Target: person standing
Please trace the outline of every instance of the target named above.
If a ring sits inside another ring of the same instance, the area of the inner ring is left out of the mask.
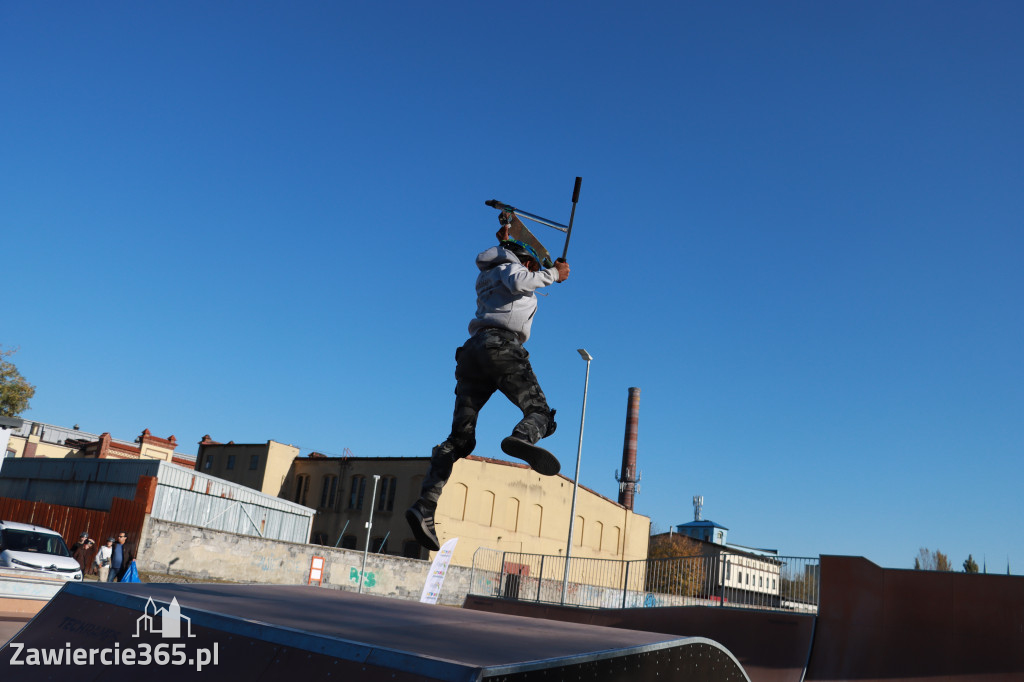
[[[80,542],[75,544],[75,548],[72,552],[72,557],[78,562],[84,574],[89,564],[88,559],[88,555],[95,544],[95,541],[87,537]]]
[[[93,563],[97,573],[99,582],[107,582],[110,569],[111,558],[113,545],[115,541],[115,537],[109,537],[104,546],[100,547],[97,553]]]
[[[111,553],[111,558],[110,569],[107,582],[120,582],[132,561],[134,560],[134,556],[130,549],[126,544],[128,537],[126,532],[123,531],[117,534]]]
[[[80,535],[77,541],[71,546],[69,551],[72,553],[72,557],[89,539],[89,534],[87,531],[83,531]]]

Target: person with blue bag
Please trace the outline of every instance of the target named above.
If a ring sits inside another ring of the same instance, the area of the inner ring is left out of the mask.
[[[128,536],[126,532],[122,531],[116,537],[116,541],[112,549],[110,564],[110,571],[108,577],[108,582],[124,582],[123,578],[134,560],[134,556],[127,543]]]

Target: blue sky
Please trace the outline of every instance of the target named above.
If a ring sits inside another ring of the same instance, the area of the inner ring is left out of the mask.
[[[945,552],[958,568],[969,553],[996,573],[1024,568],[1024,321],[1021,217],[1024,213],[1024,6],[1014,2],[524,3],[188,2],[0,3],[0,232],[7,294],[0,341],[37,392],[26,418],[132,439],[146,427],[192,454],[204,433],[219,441],[279,441],[331,454],[422,457],[448,434],[452,404],[453,356],[475,307],[473,258],[493,241],[497,213],[483,204],[492,197],[565,223],[575,176],[584,177],[569,254],[572,277],[543,296],[528,349],[561,428],[546,442],[571,476],[576,455],[585,368],[576,348],[592,353],[581,483],[614,499],[629,386],[641,387],[638,459],[643,476],[636,506],[660,530],[692,519],[691,496],[704,495],[704,516],[730,528],[730,540],[794,555],[855,554],[889,567],[909,567],[921,546]],[[476,454],[499,457],[498,443],[519,417],[500,395],[482,413]],[[538,227],[554,252],[561,252],[561,233]]]

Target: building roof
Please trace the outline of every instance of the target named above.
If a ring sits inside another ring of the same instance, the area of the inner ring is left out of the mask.
[[[676,528],[720,528],[725,530],[729,530],[728,528],[709,520],[702,520],[698,521],[693,521],[683,524],[678,524]]]
[[[107,434],[96,434],[79,430],[76,425],[69,428],[32,420],[25,420],[11,435],[26,439],[30,437],[34,426],[38,426],[39,442],[79,449],[86,445],[100,442]],[[110,445],[116,449],[128,452],[139,451],[138,444],[143,438],[172,451],[173,462],[184,465],[194,466],[196,455],[176,452],[177,442],[173,435],[166,439],[151,435],[150,429],[145,429],[140,437],[132,441],[109,437]]]
[[[777,556],[779,551],[775,549],[759,548],[749,547],[731,543],[726,543],[726,547],[747,553],[759,555],[768,555]]]

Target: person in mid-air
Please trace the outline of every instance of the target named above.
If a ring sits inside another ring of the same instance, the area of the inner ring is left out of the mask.
[[[422,485],[421,496],[406,512],[406,518],[417,541],[434,552],[440,548],[434,525],[434,517],[439,497],[456,461],[472,453],[475,446],[475,428],[480,410],[495,391],[500,391],[524,413],[523,418],[500,444],[505,453],[523,460],[541,475],[556,475],[560,469],[559,461],[551,453],[534,444],[555,432],[554,410],[550,409],[529,361],[529,354],[522,346],[529,338],[538,303],[533,291],[569,278],[570,266],[560,259],[545,269],[536,251],[527,243],[509,238],[509,215],[502,214],[502,227],[498,232],[499,245],[477,254],[476,263],[480,271],[476,281],[477,311],[469,326],[470,338],[456,352],[456,398],[451,433],[444,442],[433,448],[430,465]]]

